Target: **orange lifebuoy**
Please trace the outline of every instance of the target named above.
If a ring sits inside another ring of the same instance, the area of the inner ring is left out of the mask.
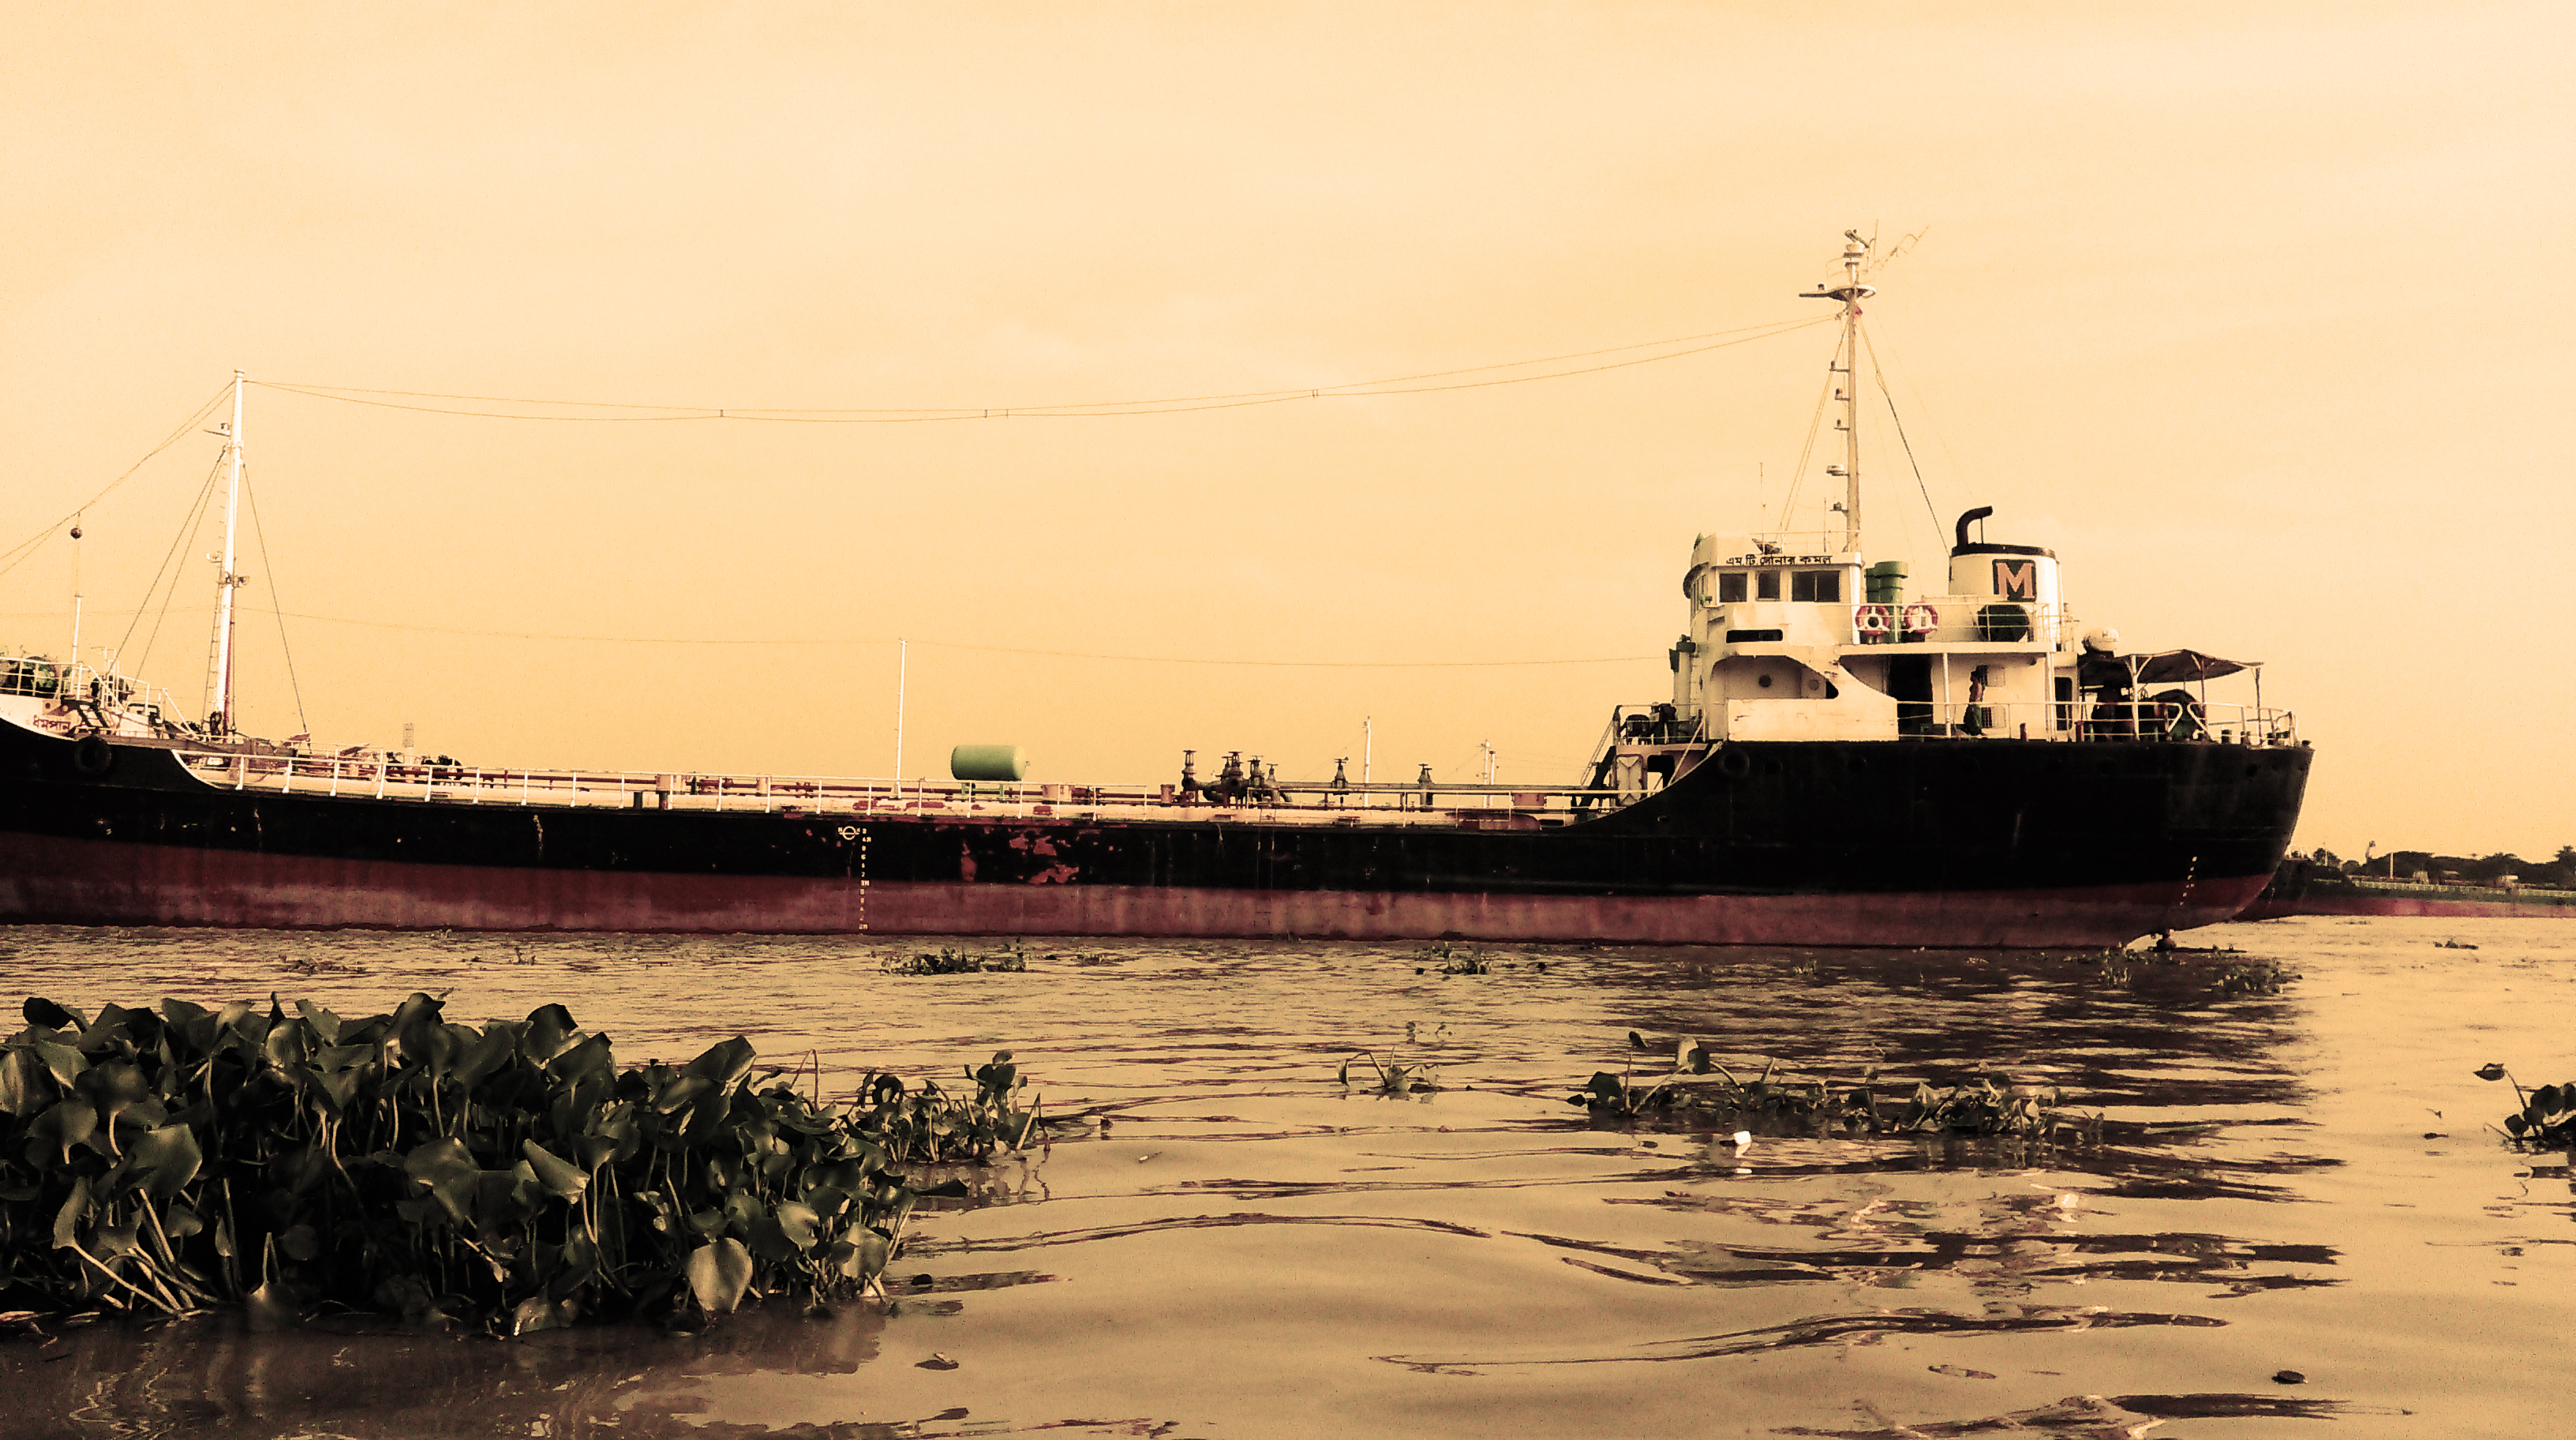
[[[1880,604],[1866,604],[1856,608],[1853,616],[1856,632],[1865,637],[1881,636],[1887,633],[1892,619],[1891,607]]]
[[[1931,605],[1918,603],[1906,606],[1903,612],[1902,621],[1905,631],[1910,634],[1928,633],[1937,628],[1939,621],[1938,611]]]

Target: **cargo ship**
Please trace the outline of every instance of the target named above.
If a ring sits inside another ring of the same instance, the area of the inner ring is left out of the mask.
[[[2271,879],[2299,813],[2312,754],[2288,712],[2262,706],[2257,669],[2190,651],[2121,655],[2115,631],[2079,629],[2049,548],[1970,537],[1985,508],[1960,517],[1940,585],[1909,594],[1906,565],[1863,555],[1859,381],[1868,243],[1850,235],[1835,280],[1807,293],[1839,305],[1840,339],[1826,378],[1842,435],[1832,530],[1697,538],[1682,577],[1687,628],[1670,650],[1671,692],[1612,706],[1592,760],[1560,786],[1286,779],[1231,758],[1214,776],[1137,785],[1033,784],[1014,755],[957,755],[950,781],[490,767],[404,751],[259,740],[232,724],[230,509],[207,688],[193,720],[167,691],[79,662],[20,657],[0,672],[0,921],[75,925],[928,935],[1267,937],[1726,945],[2091,947],[2233,918]],[[2253,704],[2212,702],[2210,681],[2252,670]],[[224,441],[237,498],[242,449],[241,377]]]

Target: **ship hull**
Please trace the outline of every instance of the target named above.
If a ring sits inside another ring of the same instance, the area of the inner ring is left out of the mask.
[[[2096,946],[2232,918],[2263,888],[2283,854],[2304,790],[2310,752],[2299,747],[1983,740],[1750,743],[1730,766],[1703,765],[1647,799],[1605,813],[1456,824],[1294,823],[1260,811],[1167,811],[1148,818],[921,812],[658,811],[267,793],[207,785],[168,751],[124,746],[104,777],[74,768],[71,742],[0,725],[0,920],[22,923],[317,928],[1352,938],[1689,944]]]

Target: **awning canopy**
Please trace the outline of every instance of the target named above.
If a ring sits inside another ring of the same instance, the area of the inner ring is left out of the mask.
[[[2259,667],[2262,662],[2239,662],[2186,649],[2180,649],[2134,657],[2137,684],[2164,684],[2208,680]]]

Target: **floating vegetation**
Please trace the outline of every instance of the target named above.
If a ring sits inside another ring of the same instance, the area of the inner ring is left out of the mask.
[[[911,976],[930,976],[975,973],[1017,973],[1027,971],[1026,951],[1015,941],[999,950],[987,953],[974,953],[943,946],[935,953],[923,953],[887,959],[881,967],[888,974]]]
[[[1393,1063],[1380,1062],[1371,1052],[1360,1052],[1345,1059],[1337,1072],[1337,1082],[1347,1087],[1351,1084],[1351,1071],[1353,1063],[1364,1061],[1374,1073],[1376,1089],[1384,1094],[1398,1096],[1439,1090],[1436,1067],[1427,1062]]]
[[[2537,1150],[2565,1149],[2576,1145],[2576,1081],[2543,1086],[2534,1091],[2526,1091],[2501,1064],[2492,1062],[2471,1073],[2484,1081],[2507,1080],[2514,1088],[2522,1109],[2504,1118],[2504,1130],[2515,1147]]]
[[[1013,1108],[1021,1083],[1006,1054],[969,1073],[972,1097],[872,1074],[854,1106],[827,1105],[762,1070],[747,1039],[727,1039],[684,1066],[617,1067],[606,1035],[584,1033],[561,1004],[479,1028],[445,1021],[441,1001],[416,992],[391,1013],[349,1021],[308,1001],[209,1010],[172,998],[151,1009],[106,1006],[95,1018],[39,998],[24,1003],[28,1027],[0,1044],[0,1284],[14,1306],[181,1315],[239,1302],[261,1328],[325,1307],[398,1315],[414,1324],[524,1334],[591,1316],[639,1316],[692,1325],[766,1293],[825,1300],[875,1291],[914,1199],[899,1165],[980,1158],[1025,1138],[1036,1116]]]
[[[2278,995],[2285,983],[2302,977],[2270,962],[2257,962],[2232,964],[2220,974],[2215,987],[2224,995],[2253,994]]]
[[[1800,1117],[1858,1106],[1858,1114],[1867,1114],[1867,1090],[1850,1091],[1839,1108],[1826,1082],[1774,1079],[1775,1066],[1770,1061],[1750,1083],[1715,1061],[1708,1049],[1684,1039],[1677,1047],[1675,1065],[1669,1074],[1647,1085],[1627,1075],[1599,1071],[1568,1101],[1599,1115],[1629,1119],[1654,1109],[1692,1109],[1734,1116]],[[1684,1077],[1714,1077],[1705,1083],[1682,1086]],[[1643,1047],[1642,1037],[1631,1031],[1631,1044]]]
[[[964,1070],[973,1092],[951,1095],[926,1077],[910,1088],[896,1075],[871,1072],[860,1085],[854,1125],[884,1147],[898,1165],[988,1162],[999,1149],[1020,1149],[1041,1119],[1039,1102],[1032,1100],[1026,1112],[1016,1108],[1016,1094],[1025,1088],[1008,1051],[1001,1051],[984,1065]]]
[[[1905,1101],[1882,1100],[1874,1089],[1877,1073],[1872,1069],[1857,1085],[1839,1089],[1823,1080],[1781,1078],[1770,1060],[1750,1082],[1716,1060],[1706,1046],[1685,1039],[1677,1043],[1672,1071],[1647,1085],[1628,1075],[1599,1071],[1567,1101],[1603,1118],[1634,1119],[1651,1111],[1691,1113],[1732,1121],[1746,1117],[1774,1122],[1819,1118],[1832,1125],[1868,1133],[1927,1133],[2053,1137],[2069,1132],[2098,1142],[2102,1120],[2071,1121],[2057,1113],[2063,1098],[2057,1089],[2018,1084],[2002,1076],[1983,1076],[1955,1083],[1946,1092],[1920,1082]],[[1629,1032],[1632,1047],[1648,1048],[1642,1036]]]
[[[2440,948],[2456,950],[2475,950],[2480,949],[2479,945],[2460,942],[2454,939],[2446,939],[2435,943],[2435,948]]]
[[[1899,1132],[1987,1136],[2009,1135],[2055,1138],[2064,1130],[2095,1144],[2100,1140],[2102,1118],[2069,1122],[2054,1113],[2063,1098],[2057,1089],[2018,1085],[2003,1077],[1987,1076],[1954,1084],[1946,1093],[1920,1083],[1900,1113],[1881,1119],[1878,1128]]]
[[[1446,976],[1491,974],[1497,969],[1515,968],[1515,961],[1498,961],[1447,941],[1440,941],[1413,951],[1413,958],[1440,962],[1435,966],[1416,966],[1414,974],[1437,973]],[[1527,962],[1527,968],[1536,973],[1546,973],[1549,967],[1545,959]]]

